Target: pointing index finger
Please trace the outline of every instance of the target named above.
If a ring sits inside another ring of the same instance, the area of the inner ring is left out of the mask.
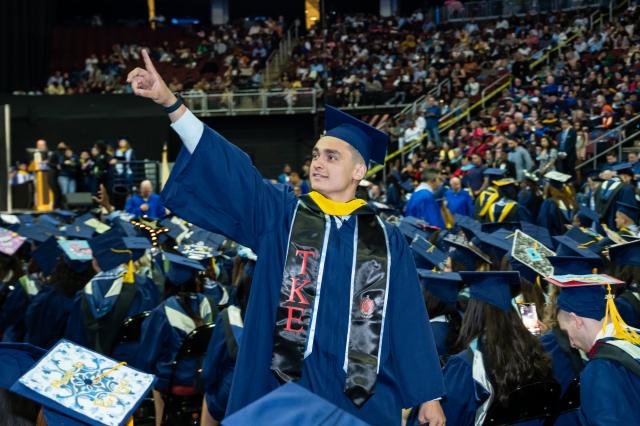
[[[142,54],[146,69],[153,74],[157,74],[157,72],[151,60],[147,49],[142,49]]]

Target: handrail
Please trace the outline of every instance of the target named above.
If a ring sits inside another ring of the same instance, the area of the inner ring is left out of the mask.
[[[580,169],[588,163],[593,163],[593,169],[596,169],[597,163],[597,159],[602,157],[604,155],[617,148],[619,149],[619,154],[621,151],[622,145],[627,142],[636,138],[640,137],[640,131],[637,132],[630,136],[625,138],[621,138],[617,143],[609,147],[603,151],[595,155],[591,158],[576,166],[576,170]]]
[[[277,49],[273,50],[265,62],[265,77],[263,81],[263,86],[267,87],[271,84],[272,73],[271,68],[275,68],[279,67],[284,63],[285,63],[292,48],[292,38],[295,42],[298,38],[298,27],[294,25],[288,28],[286,34],[279,43]],[[292,34],[292,28],[295,28],[295,34]]]
[[[585,146],[589,146],[598,143],[607,138],[610,134],[621,130],[622,129],[627,127],[636,121],[640,119],[640,113],[634,116],[631,120],[625,122],[614,128],[609,130],[601,135],[597,138],[589,141]]]
[[[420,145],[425,137],[426,137],[426,133],[419,138],[415,141],[408,144],[392,153],[388,154],[385,158],[385,163],[390,160]],[[369,177],[375,174],[384,168],[384,165],[380,165],[378,164],[372,168],[367,172],[366,177]]]

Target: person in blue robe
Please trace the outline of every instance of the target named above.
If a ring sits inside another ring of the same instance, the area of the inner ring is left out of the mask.
[[[579,413],[581,425],[640,425],[637,407],[640,396],[640,377],[636,371],[640,371],[640,330],[631,328],[620,319],[613,300],[607,298],[607,292],[602,286],[587,285],[561,288],[557,301],[559,327],[567,333],[573,346],[585,352],[589,359],[580,376],[580,391],[581,405]]]
[[[125,207],[125,211],[137,217],[146,216],[151,219],[162,219],[166,214],[166,212],[161,199],[158,194],[153,193],[153,186],[149,180],[141,181],[140,188],[140,194],[132,194],[127,201]]]
[[[554,174],[547,178],[548,183],[545,187],[545,198],[540,207],[536,222],[537,225],[548,229],[552,236],[565,234],[566,229],[566,225],[571,224],[578,208],[574,192],[566,183],[572,176],[554,172],[549,172]]]
[[[542,347],[536,339],[524,326],[512,304],[512,287],[520,286],[519,272],[460,272],[461,280],[470,287],[470,300],[465,312],[458,342],[464,349],[449,359],[443,371],[446,391],[442,404],[448,423],[461,426],[466,425],[481,424],[494,404],[505,405],[508,395],[518,387],[535,382],[551,380],[551,369]],[[521,424],[542,424],[544,420],[532,420]],[[485,325],[490,324],[502,324],[500,330]],[[511,353],[512,357],[501,358],[506,354]],[[513,346],[509,349],[505,348],[509,344]]]
[[[460,179],[454,176],[450,181],[451,187],[444,194],[447,204],[447,208],[453,215],[457,214],[472,217],[474,213],[474,205],[473,200],[468,190],[461,187]]]
[[[439,363],[426,311],[422,302],[416,269],[405,238],[393,225],[380,223],[388,250],[388,290],[383,301],[361,301],[361,312],[366,315],[380,303],[384,303],[385,313],[382,324],[375,381],[375,391],[359,408],[344,391],[348,376],[345,372],[351,302],[351,276],[355,255],[354,238],[360,214],[370,214],[364,203],[353,199],[359,182],[365,175],[370,157],[383,163],[385,148],[375,144],[381,139],[364,132],[358,123],[327,125],[327,135],[320,139],[314,150],[310,173],[313,190],[304,200],[306,208],[323,218],[325,226],[322,252],[323,272],[329,279],[320,280],[322,292],[314,312],[313,333],[309,333],[303,362],[297,383],[360,418],[373,424],[400,425],[401,408],[422,405],[422,418],[431,418],[434,425],[445,424],[437,400],[443,392]],[[144,52],[146,69],[137,68],[127,76],[135,94],[153,99],[169,108],[169,116],[184,145],[162,194],[166,206],[182,218],[212,232],[219,233],[253,250],[258,258],[253,287],[245,320],[243,335],[226,415],[233,413],[283,384],[272,371],[274,348],[274,331],[283,283],[283,274],[292,223],[301,202],[292,193],[281,191],[265,183],[247,155],[200,121],[171,94]]]
[[[621,202],[630,205],[637,206],[636,191],[632,184],[623,182],[620,177],[614,177],[605,181],[599,186],[594,195],[595,209],[599,213],[603,223],[613,230],[617,229],[615,219],[618,208],[618,203]]]
[[[0,290],[0,292],[7,291],[6,297],[0,309],[0,333],[3,342],[23,342],[25,330],[25,325],[24,321],[27,308],[31,302],[32,298],[39,292],[42,285],[40,281],[35,275],[24,275],[17,280],[12,284],[5,284],[6,288]]]
[[[440,172],[436,170],[428,170],[423,173],[422,183],[412,195],[407,204],[404,215],[416,217],[422,219],[430,225],[445,229],[445,224],[440,206],[436,199],[435,192],[439,189],[441,182]]]
[[[231,305],[218,315],[214,329],[207,351],[200,378],[205,395],[203,400],[202,419],[202,426],[212,426],[217,424],[224,418],[230,393],[236,363],[237,353],[242,341],[242,335],[244,324],[243,319],[248,302],[252,281],[252,271],[248,271],[242,278],[238,286],[238,306]],[[254,260],[246,260],[250,264],[255,264]]]
[[[203,286],[203,278],[199,273],[205,269],[200,263],[177,254],[164,252],[163,255],[168,264],[165,286],[167,290],[177,289],[177,293],[169,297],[152,311],[142,324],[140,347],[145,349],[138,352],[134,365],[141,370],[154,374],[157,378],[153,393],[156,410],[156,418],[163,418],[163,395],[171,392],[184,392],[184,388],[193,391],[199,363],[197,359],[189,359],[179,362],[172,380],[172,364],[186,337],[197,328],[213,322],[213,309],[210,300],[202,294]]]

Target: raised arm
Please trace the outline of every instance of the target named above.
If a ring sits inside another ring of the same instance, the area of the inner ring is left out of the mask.
[[[261,235],[278,228],[295,198],[292,192],[283,191],[264,181],[246,154],[197,118],[185,106],[181,106],[169,114],[172,127],[179,135],[185,147],[181,151],[161,195],[165,206],[184,219],[210,231],[220,233],[257,251]],[[137,68],[130,72],[127,79],[136,95],[150,99],[166,108],[174,105],[177,99],[154,68],[147,52],[143,51],[145,69]]]

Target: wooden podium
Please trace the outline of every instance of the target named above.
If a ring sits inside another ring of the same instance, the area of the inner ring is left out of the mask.
[[[49,170],[43,168],[42,158],[42,154],[39,150],[34,153],[34,160],[32,164],[32,168],[34,173],[35,189],[35,210],[39,212],[45,212],[53,210],[54,202],[54,195],[50,187],[48,179]]]

